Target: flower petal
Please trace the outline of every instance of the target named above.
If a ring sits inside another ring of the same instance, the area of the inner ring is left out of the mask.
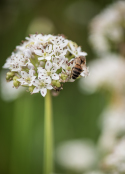
[[[26,77],[29,75],[24,71],[21,71],[21,76],[25,78]]]
[[[31,81],[34,81],[36,77],[37,76],[33,76]]]
[[[38,60],[44,60],[44,57],[38,57]]]
[[[46,70],[50,70],[52,66],[52,63],[48,60],[46,63],[45,68]]]
[[[53,66],[51,70],[52,73],[56,72],[58,68],[58,65],[55,63],[53,63]]]
[[[84,70],[80,75],[83,77],[85,77]]]
[[[46,84],[46,88],[50,90],[54,88],[52,86],[48,84],[47,86]]]
[[[52,50],[52,45],[51,45],[46,49],[47,50],[45,51],[50,53]]]
[[[39,72],[45,70],[43,67],[37,67],[38,71]]]
[[[79,52],[78,55],[81,56],[86,56],[88,54],[85,52]]]
[[[32,81],[32,84],[37,87],[38,87],[39,81],[40,80],[35,79],[37,80]]]
[[[42,73],[39,73],[38,75],[38,79],[41,80],[45,79],[47,77],[46,74]]]
[[[41,67],[39,67],[38,70],[38,79],[45,79],[45,78],[47,75],[47,71]]]
[[[27,65],[29,69],[34,69],[34,65],[32,63],[28,62],[25,64]]]
[[[48,76],[47,76],[44,81],[46,82],[44,83],[50,84],[51,82],[51,78]]]
[[[29,74],[32,78],[34,71],[34,70],[29,70]]]
[[[59,75],[55,73],[52,75],[52,79],[54,80],[58,80],[59,79]]]
[[[41,88],[43,89],[40,89],[41,94],[44,98],[47,92],[47,89],[45,88]]]
[[[42,50],[34,50],[34,53],[39,56],[42,56],[43,52],[42,54]]]
[[[33,91],[33,93],[38,93],[39,92],[39,88],[37,87],[35,87]]]
[[[45,59],[47,60],[51,60],[51,56],[46,56]]]
[[[24,54],[26,58],[30,58],[31,57],[31,53],[30,49],[27,49],[23,51]]]

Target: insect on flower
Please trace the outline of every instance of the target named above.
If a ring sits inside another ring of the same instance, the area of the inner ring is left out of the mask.
[[[10,57],[6,60],[6,62],[3,67],[4,68],[8,68],[9,70],[6,77],[7,81],[9,81],[13,80],[13,84],[15,88],[19,88],[17,87],[22,86],[28,87],[29,91],[31,94],[40,92],[43,97],[45,97],[47,90],[55,90],[55,92],[58,92],[63,89],[62,85],[67,82],[73,82],[79,75],[85,77],[87,74],[85,70],[87,70],[85,56],[88,54],[82,51],[81,52],[81,47],[80,47],[74,42],[65,38],[62,36],[45,35],[39,34],[34,34],[27,37],[26,38],[26,39],[21,45],[16,47],[16,51],[12,53]],[[73,75],[71,75],[72,73],[73,71]]]
[[[77,79],[75,78],[79,77],[79,75],[83,72],[85,67],[86,67],[86,58],[83,56],[78,56],[80,57],[76,57],[73,61],[73,66],[71,74],[71,78],[73,79]]]

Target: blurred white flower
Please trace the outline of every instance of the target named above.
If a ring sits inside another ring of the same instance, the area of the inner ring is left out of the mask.
[[[125,137],[123,137],[117,144],[114,149],[112,153],[107,156],[106,157],[104,161],[104,163],[105,167],[109,169],[109,172],[110,170],[112,174],[113,171],[120,173],[125,173]]]
[[[23,87],[21,87],[17,89],[13,88],[13,83],[12,81],[8,82],[6,80],[6,75],[7,71],[5,70],[1,70],[0,75],[0,96],[4,101],[8,101],[8,102],[12,101],[16,99],[23,94],[26,89]]]
[[[121,101],[120,102],[110,106],[106,109],[105,109],[101,115],[101,120],[100,118],[101,123],[102,133],[99,139],[99,146],[104,152],[107,151],[111,151],[113,147],[114,147],[118,140],[119,136],[121,136],[125,134],[125,100]]]
[[[118,134],[118,132],[125,132],[125,101],[122,105],[115,107],[117,106],[113,107],[110,107],[103,112],[102,117],[103,117],[102,120],[103,124],[102,125],[103,130],[106,129],[115,133]]]
[[[120,1],[116,1],[104,10],[98,15],[93,19],[90,25],[90,33],[89,40],[91,44],[93,49],[100,59],[92,60],[89,65],[90,69],[90,75],[85,81],[81,79],[79,80],[81,90],[90,93],[96,92],[98,90],[106,90],[112,94],[110,98],[110,105],[105,109],[101,115],[101,118],[99,123],[102,130],[98,142],[98,149],[101,155],[100,163],[104,172],[112,174],[121,174],[125,173],[125,137],[124,139],[125,133],[125,88],[125,44],[124,36],[125,22],[125,1],[121,0]],[[97,174],[93,172],[89,174]],[[122,139],[121,142],[118,140]]]
[[[105,133],[103,130],[99,138],[98,143],[98,147],[100,151],[100,153],[104,154],[112,150],[115,145],[117,141],[116,136],[117,135],[112,132],[110,133],[109,131],[105,131]]]
[[[125,1],[121,0],[122,1],[117,1],[113,4],[112,4],[108,7],[102,12],[95,17],[92,21],[90,25],[90,35],[89,40],[95,52],[100,55],[104,54],[113,50],[111,49],[115,47],[116,51],[119,46],[119,44],[123,42],[124,34],[124,29],[125,17],[124,19],[125,13]]]
[[[90,73],[90,74],[86,80],[84,82],[84,79],[80,79],[79,84],[80,88],[83,90],[84,90],[89,93],[93,93],[94,92],[101,88],[110,90],[110,91],[114,90],[119,91],[124,91],[125,85],[125,60],[120,56],[118,56],[114,54],[107,54],[109,55],[105,55],[103,58],[94,60],[89,63]]]
[[[3,68],[7,68],[10,70],[7,74],[6,79],[9,81],[13,80],[13,85],[17,88],[20,86],[25,86],[29,87],[29,90],[32,94],[40,91],[42,96],[45,97],[48,88],[49,90],[54,89],[61,88],[62,84],[63,83],[67,82],[71,82],[72,78],[71,74],[72,72],[72,68],[73,64],[70,62],[71,58],[75,59],[75,57],[83,55],[88,55],[84,52],[82,52],[80,47],[75,43],[67,39],[62,36],[58,36],[37,34],[33,34],[26,38],[22,45],[16,47],[16,51],[12,53],[12,54],[7,60]],[[83,72],[79,75],[83,76],[87,76],[88,70]],[[87,69],[85,64],[85,69]],[[68,68],[68,73],[67,71]]]
[[[56,152],[56,159],[59,164],[63,167],[70,170],[78,172],[81,172],[85,170],[89,169],[94,166],[97,160],[98,155],[92,142],[91,141],[79,140],[72,140],[63,143],[58,146]]]
[[[85,174],[104,174],[104,172],[97,170],[93,171],[92,171],[84,173]]]

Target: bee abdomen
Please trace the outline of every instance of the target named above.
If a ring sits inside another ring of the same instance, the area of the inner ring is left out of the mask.
[[[75,69],[76,70],[80,72],[81,74],[82,69],[80,68],[74,67]]]
[[[82,69],[75,67],[73,67],[72,72],[72,78],[75,79],[79,76],[82,70]]]

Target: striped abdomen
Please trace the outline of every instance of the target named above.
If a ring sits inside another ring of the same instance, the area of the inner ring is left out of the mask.
[[[72,69],[72,79],[76,79],[81,73],[82,71],[82,67],[80,65],[76,64]]]

